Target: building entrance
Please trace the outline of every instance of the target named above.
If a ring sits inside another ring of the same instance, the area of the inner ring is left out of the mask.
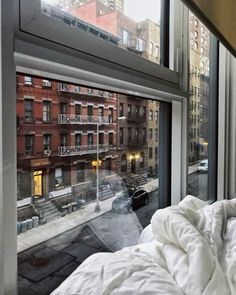
[[[33,172],[33,193],[35,198],[43,197],[42,196],[43,189],[42,184],[42,170],[38,170]]]

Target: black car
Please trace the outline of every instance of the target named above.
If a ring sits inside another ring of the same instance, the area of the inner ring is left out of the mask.
[[[123,191],[118,197],[113,200],[112,205],[112,210],[122,213],[131,212],[145,205],[149,205],[149,196],[148,192],[141,188],[128,187],[127,190]]]

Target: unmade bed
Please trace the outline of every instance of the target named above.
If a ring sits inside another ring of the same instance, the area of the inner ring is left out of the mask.
[[[88,295],[92,294],[101,295],[161,294],[186,295],[236,295],[236,200],[227,200],[216,202],[210,205],[192,196],[188,196],[177,205],[156,211],[151,220],[151,224],[144,229],[136,246],[128,247],[114,253],[98,253],[87,258],[51,295]]]

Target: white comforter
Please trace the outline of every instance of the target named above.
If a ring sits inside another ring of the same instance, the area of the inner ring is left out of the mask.
[[[140,238],[140,244],[132,247],[125,248],[115,253],[101,253],[92,255],[75,270],[68,279],[63,282],[52,294],[57,295],[79,294],[84,295],[94,294],[113,295],[149,294],[198,295],[236,295],[236,201],[222,201],[209,205],[191,196],[187,196],[178,206],[174,206],[159,210],[152,217],[151,224],[143,232]]]

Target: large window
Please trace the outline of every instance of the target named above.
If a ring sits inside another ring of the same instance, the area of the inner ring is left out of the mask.
[[[50,95],[52,100],[48,102],[43,100],[43,94],[44,88],[36,88],[31,95],[38,95],[37,107],[43,105],[44,114],[43,119],[56,118],[58,113],[60,120],[52,120],[51,124],[42,124],[42,120],[36,120],[29,125],[27,121],[20,121],[17,135],[18,173],[18,203],[19,249],[25,242],[25,234],[24,222],[31,222],[33,228],[33,220],[37,220],[37,233],[44,232],[45,225],[55,222],[59,235],[57,239],[53,234],[50,241],[44,240],[42,245],[36,244],[25,252],[19,254],[19,278],[20,294],[26,293],[29,283],[43,294],[48,294],[60,283],[61,279],[56,279],[56,286],[51,279],[55,272],[61,272],[60,278],[65,278],[80,263],[88,256],[103,249],[105,251],[113,251],[132,244],[138,239],[141,229],[148,224],[153,213],[158,207],[158,182],[155,170],[159,163],[158,157],[153,155],[158,145],[158,141],[149,141],[146,134],[146,130],[151,130],[153,140],[153,130],[160,130],[156,120],[149,121],[149,117],[140,116],[140,111],[152,109],[152,114],[159,112],[159,104],[155,101],[109,91],[107,95],[100,97],[101,90],[92,89],[88,92],[85,85],[78,87],[85,90],[81,93],[70,91],[78,86],[71,83],[63,83],[50,79],[51,85]],[[58,248],[58,261],[56,265],[49,260],[41,267],[42,273],[28,265],[40,263],[55,251],[49,246],[52,242]],[[124,197],[128,192],[132,201],[132,190],[135,194],[140,185],[146,193],[137,197],[126,207]],[[26,111],[19,107],[22,103],[20,93],[24,91],[23,85],[18,84],[17,99],[17,116],[21,117]],[[128,223],[117,231],[109,230],[112,235],[107,235],[107,217],[112,226],[121,222]],[[70,224],[64,217],[70,215],[72,223],[80,221],[75,228],[67,231],[66,227]],[[97,197],[97,183],[98,189],[100,210],[94,214]],[[68,264],[60,257],[66,257],[66,262],[77,257],[68,269]],[[34,77],[37,84],[42,85],[43,77]],[[126,117],[126,110],[133,110],[133,116]],[[105,240],[101,241],[96,237],[99,232],[103,235]],[[30,259],[25,259],[25,255],[29,250],[32,254]],[[22,137],[25,141],[25,150],[22,151]],[[27,242],[33,246],[33,235]],[[93,232],[89,229],[92,224],[96,225]],[[103,121],[98,121],[97,117],[102,117]],[[76,250],[71,250],[77,242]],[[27,231],[33,230],[30,225]],[[125,237],[127,229],[129,235]],[[85,241],[89,237],[90,243]],[[117,244],[117,237],[121,240]],[[108,243],[114,246],[107,247]],[[30,279],[35,276],[34,282]],[[53,273],[49,270],[55,268]],[[28,135],[24,135],[27,129]],[[135,213],[131,213],[135,207]]]
[[[210,136],[209,131],[210,128],[212,133],[214,133],[214,125],[209,124],[216,124],[208,119],[212,116],[210,112],[210,97],[213,93],[210,93],[210,85],[213,78],[210,74],[210,64],[212,67],[214,55],[210,55],[210,48],[212,47],[209,30],[200,22],[192,12],[190,12],[189,21],[190,40],[192,40],[191,44],[196,44],[189,47],[190,55],[189,92],[190,94],[188,115],[189,119],[188,134],[188,161],[189,165],[188,170],[188,193],[197,196],[205,201],[209,198],[208,175],[210,162],[209,155],[209,145],[214,145],[214,141],[210,142],[209,141]],[[215,106],[211,106],[213,110],[217,107],[217,99],[214,99]],[[214,146],[212,150],[217,150]],[[201,46],[198,46],[200,42],[201,39]],[[216,160],[212,158],[211,162]]]

